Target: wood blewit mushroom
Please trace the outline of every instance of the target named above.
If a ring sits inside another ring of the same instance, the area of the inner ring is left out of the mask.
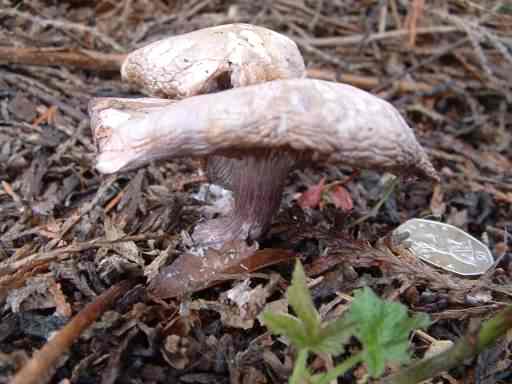
[[[263,27],[248,24],[236,23],[207,28],[159,40],[130,53],[122,64],[121,73],[123,80],[136,85],[137,89],[150,96],[168,98],[182,98],[281,79],[305,77],[305,63],[294,41],[283,35]]]
[[[111,173],[140,167],[153,160],[196,156],[206,159],[209,180],[233,191],[236,204],[229,215],[197,224],[192,235],[198,246],[221,249],[232,240],[258,239],[269,229],[274,213],[278,210],[288,171],[316,162],[342,163],[356,167],[388,170],[397,173],[416,174],[438,180],[438,176],[411,130],[394,107],[382,99],[348,85],[306,79],[303,59],[293,41],[270,30],[245,24],[232,24],[202,30],[156,42],[138,50],[129,55],[122,67],[122,77],[153,98],[128,99],[100,98],[92,100],[89,105],[93,135],[98,153],[96,167],[100,172]],[[159,297],[175,296],[177,276],[188,276],[190,268],[200,268],[193,279],[207,279],[206,271],[219,272],[217,259],[208,252],[198,259],[195,255],[183,254],[151,281],[150,290]]]
[[[98,150],[97,169],[107,173],[139,167],[151,160],[168,159],[189,156],[204,157],[219,155],[226,159],[235,159],[215,172],[219,182],[234,191],[235,205],[231,215],[198,224],[192,237],[203,246],[220,247],[226,241],[237,239],[257,239],[269,229],[273,215],[278,209],[286,177],[291,169],[317,162],[348,165],[360,168],[387,170],[394,173],[425,176],[438,181],[438,176],[412,130],[393,106],[385,100],[349,85],[309,79],[274,80],[273,81],[224,91],[219,93],[194,96],[178,101],[154,99],[135,100],[131,99],[99,98],[92,101],[89,109],[95,142]]]
[[[121,73],[124,80],[133,84],[140,90],[148,95],[176,99],[181,99],[195,95],[209,93],[256,84],[278,79],[301,78],[305,76],[305,67],[303,59],[295,43],[285,36],[265,28],[247,24],[237,24],[218,26],[168,38],[154,42],[129,54],[122,65]],[[233,238],[258,238],[270,224],[271,213],[278,209],[279,199],[270,200],[268,196],[280,196],[284,181],[280,177],[281,183],[276,183],[273,176],[268,175],[267,167],[273,168],[274,174],[281,168],[289,169],[291,162],[287,162],[282,154],[269,164],[256,162],[247,157],[240,159],[216,153],[207,157],[206,166],[209,181],[231,190],[235,193],[235,209],[244,220],[233,220],[222,218],[197,225],[192,237],[198,244],[214,246]],[[245,190],[244,186],[248,185],[247,177],[259,179],[261,184],[268,185],[269,189],[275,188],[275,194],[268,191],[257,196],[251,195],[256,191],[265,191],[264,189],[254,190]],[[244,208],[251,206],[245,203],[255,199],[265,202],[258,210],[257,214]],[[157,99],[149,99],[145,102],[145,109],[160,103]],[[106,168],[104,164],[98,163],[98,170],[105,172],[114,171]],[[110,111],[110,118],[114,118],[115,112]],[[116,163],[110,162],[111,167]]]

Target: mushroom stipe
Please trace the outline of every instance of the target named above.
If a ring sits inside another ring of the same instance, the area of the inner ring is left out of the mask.
[[[192,238],[197,243],[216,248],[233,239],[239,239],[256,240],[266,233],[270,226],[274,213],[278,211],[287,176],[290,171],[298,162],[299,155],[286,150],[256,149],[223,167],[215,175],[217,183],[233,191],[235,202],[234,208],[229,216],[210,220],[196,225]],[[228,169],[229,173],[222,171]]]

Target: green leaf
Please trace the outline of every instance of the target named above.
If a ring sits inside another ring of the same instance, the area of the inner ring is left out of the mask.
[[[429,317],[423,314],[409,317],[405,306],[395,302],[387,302],[381,299],[369,288],[365,288],[356,292],[347,318],[356,325],[355,335],[363,345],[363,356],[371,376],[377,377],[383,374],[386,362],[405,362],[409,360],[409,334],[414,329],[427,327],[430,323]]]
[[[316,353],[327,353],[336,356],[344,352],[344,344],[346,344],[350,337],[354,335],[355,331],[355,324],[345,317],[342,317],[330,322],[321,329],[318,336],[315,341],[314,345],[310,345],[310,349]]]
[[[319,314],[314,306],[309,290],[306,284],[306,276],[300,260],[297,260],[292,279],[292,283],[287,291],[288,297],[288,301],[290,305],[299,318],[304,324],[307,336],[314,339],[320,329],[320,318]]]
[[[262,319],[266,326],[274,333],[284,335],[298,348],[306,348],[316,353],[327,353],[333,355],[340,355],[344,350],[344,345],[350,337],[354,334],[355,326],[345,318],[335,320],[323,325],[321,322],[320,316],[313,304],[309,290],[306,284],[306,277],[304,271],[300,262],[297,262],[293,275],[291,284],[287,291],[289,303],[298,316],[298,318],[288,314],[279,314],[268,311],[264,313]]]
[[[265,311],[262,315],[262,319],[265,325],[275,334],[279,334],[287,337],[296,348],[303,348],[307,347],[307,338],[304,324],[298,319],[292,315],[280,313],[276,313],[269,311]]]

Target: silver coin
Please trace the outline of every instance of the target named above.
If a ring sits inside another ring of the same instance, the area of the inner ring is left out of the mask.
[[[418,257],[426,262],[443,269],[460,275],[469,276],[480,275],[486,272],[493,264],[494,260],[490,250],[485,244],[455,226],[439,222],[416,218],[407,221],[394,230],[394,234],[410,233],[407,239],[411,244],[410,250]]]

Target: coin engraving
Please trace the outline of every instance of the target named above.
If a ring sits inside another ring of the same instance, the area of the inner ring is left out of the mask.
[[[411,219],[401,225],[395,229],[395,233],[409,232],[409,236],[408,240],[411,244],[410,250],[421,259],[431,264],[451,272],[467,276],[484,274],[493,264],[494,260],[488,247],[481,242],[462,230],[452,225],[423,219]]]

